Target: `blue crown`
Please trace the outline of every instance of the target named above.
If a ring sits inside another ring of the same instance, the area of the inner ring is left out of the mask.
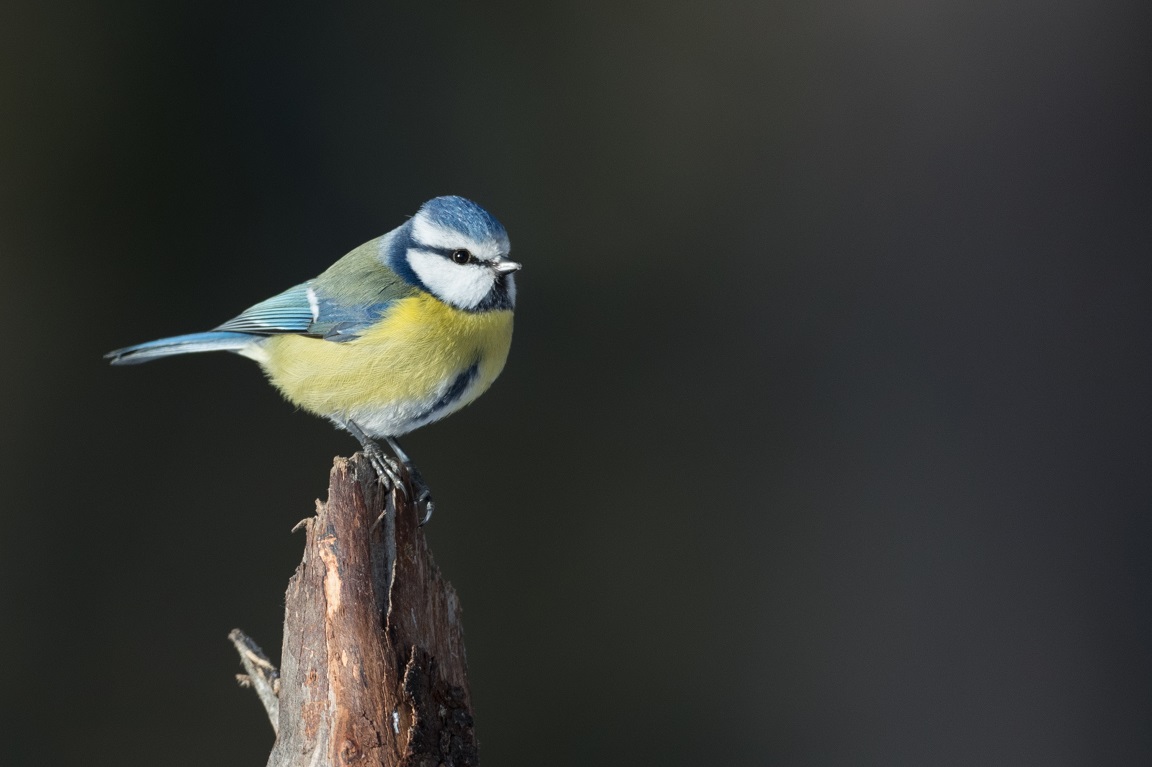
[[[441,196],[426,202],[420,209],[430,221],[444,228],[461,232],[477,242],[495,240],[505,243],[509,240],[504,226],[484,209],[470,200],[457,196]]]

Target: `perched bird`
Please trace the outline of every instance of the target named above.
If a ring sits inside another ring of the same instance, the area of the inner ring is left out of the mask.
[[[463,408],[485,392],[504,367],[510,347],[516,291],[513,274],[521,265],[508,259],[510,244],[504,227],[479,205],[455,195],[428,200],[404,225],[351,251],[315,278],[257,304],[211,331],[165,338],[112,351],[105,356],[115,365],[133,364],[173,355],[211,351],[232,351],[257,361],[273,385],[292,403],[347,430],[359,440],[382,480],[404,489],[399,473],[401,464],[413,480],[426,522],[433,510],[427,487],[394,439]],[[385,439],[400,464],[386,457],[374,439]]]

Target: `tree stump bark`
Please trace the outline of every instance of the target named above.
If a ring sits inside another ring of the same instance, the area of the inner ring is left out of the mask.
[[[267,767],[348,766],[363,767],[464,767],[478,764],[478,750],[469,698],[459,600],[432,560],[413,504],[399,491],[384,492],[369,461],[358,454],[349,460],[337,457],[331,475],[328,502],[317,502],[317,515],[300,523],[308,533],[303,559],[288,586],[281,667],[278,672],[253,642],[237,630],[231,636],[248,673],[240,679],[255,686],[278,734]]]

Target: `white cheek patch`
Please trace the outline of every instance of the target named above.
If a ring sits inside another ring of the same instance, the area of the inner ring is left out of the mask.
[[[458,231],[441,227],[428,219],[420,212],[412,220],[412,236],[416,243],[432,248],[452,250],[457,249],[468,249],[474,254],[482,258],[493,258],[498,255],[496,246],[492,243],[480,243]]]
[[[409,249],[408,254],[408,263],[419,278],[430,291],[443,301],[463,309],[471,309],[478,305],[488,294],[494,284],[495,276],[490,269],[480,264],[459,265],[439,255],[416,249]]]

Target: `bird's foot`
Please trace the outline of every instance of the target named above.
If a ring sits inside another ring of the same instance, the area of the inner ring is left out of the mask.
[[[403,494],[406,499],[409,497],[407,484],[404,478],[402,465],[385,454],[378,444],[371,442],[363,445],[363,450],[377,474],[378,478],[387,491],[398,490]]]
[[[420,474],[412,464],[405,464],[414,492],[414,500],[421,514],[420,526],[424,525],[430,520],[435,507],[429,487]]]
[[[384,437],[395,458],[387,456],[379,444],[372,439],[354,421],[336,421],[360,441],[364,454],[368,457],[382,484],[389,490],[399,490],[404,496],[406,502],[414,502],[419,510],[421,517],[420,526],[426,524],[430,519],[434,510],[434,504],[427,484],[406,454],[392,437]]]
[[[435,508],[429,487],[418,470],[399,445],[396,440],[390,437],[384,438],[397,459],[403,467],[414,493],[414,500],[421,513],[420,526],[424,525],[430,520]]]
[[[336,421],[342,427],[351,433],[361,444],[363,453],[369,460],[386,491],[399,490],[407,500],[408,494],[407,484],[402,476],[401,464],[394,459],[386,455],[379,444],[372,439],[354,421]]]

